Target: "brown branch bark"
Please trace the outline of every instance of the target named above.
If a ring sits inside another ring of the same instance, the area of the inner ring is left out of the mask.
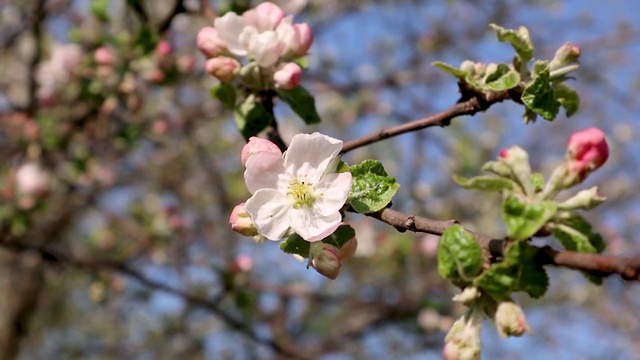
[[[640,280],[640,256],[617,256],[598,254],[592,254],[561,250],[557,250],[547,247],[538,247],[538,254],[536,258],[540,266],[549,265],[588,272],[596,276],[604,277],[616,274],[627,280]],[[448,227],[458,223],[454,220],[443,221],[430,219],[413,215],[408,215],[389,208],[384,209],[367,215],[390,225],[402,232],[408,231],[441,235]],[[471,231],[485,252],[485,259],[487,263],[494,259],[502,257],[505,241]]]
[[[2,288],[12,290],[10,295],[0,297],[0,337],[0,360],[13,360],[19,355],[21,340],[28,335],[31,320],[36,309],[39,297],[43,287],[44,271],[41,258],[35,254],[0,253],[4,269],[0,281],[5,283]]]
[[[433,126],[448,126],[453,118],[464,115],[473,115],[478,112],[487,110],[493,104],[510,99],[519,102],[520,96],[518,90],[502,91],[491,91],[479,93],[466,89],[464,84],[459,83],[462,95],[460,101],[448,109],[421,119],[416,120],[390,128],[383,129],[362,137],[344,143],[341,155],[358,148],[395,136]]]

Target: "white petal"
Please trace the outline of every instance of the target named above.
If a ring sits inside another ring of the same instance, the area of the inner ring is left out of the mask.
[[[291,173],[301,181],[312,184],[316,184],[320,179],[325,170],[332,161],[339,153],[342,148],[342,141],[316,132],[312,134],[299,134],[294,136],[286,153],[284,163],[287,172]]]
[[[315,213],[312,208],[304,207],[297,209],[291,209],[289,212],[289,222],[293,230],[305,240],[311,242],[321,240],[335,231],[342,222],[341,216],[338,212],[325,216]]]
[[[314,210],[321,215],[329,215],[338,212],[346,202],[351,188],[352,180],[352,175],[348,172],[342,173],[334,173],[325,175],[315,187],[314,197],[316,199],[313,205]]]
[[[275,189],[260,189],[252,197],[248,199],[245,205],[245,209],[251,218],[259,234],[270,240],[278,240],[282,238],[289,228],[289,211],[292,207],[291,201]]]
[[[214,20],[214,26],[217,31],[219,37],[225,44],[228,50],[235,55],[242,56],[246,55],[246,51],[241,45],[239,41],[239,34],[241,34],[246,25],[243,18],[232,12],[225,13],[225,15]]]
[[[269,152],[259,152],[250,155],[246,163],[246,169],[244,175],[246,186],[250,193],[254,194],[257,190],[265,188],[270,188],[274,189],[278,188],[278,176],[284,173],[283,161],[281,155]]]
[[[275,32],[271,31],[265,31],[267,32],[260,33],[253,37],[247,47],[248,55],[256,60],[261,67],[271,67],[277,62],[284,49],[284,44],[281,44]]]

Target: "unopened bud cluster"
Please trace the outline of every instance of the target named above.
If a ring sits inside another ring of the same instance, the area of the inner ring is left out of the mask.
[[[293,89],[300,83],[302,76],[302,68],[293,60],[306,55],[313,42],[313,35],[308,23],[294,24],[292,16],[286,16],[280,7],[270,2],[265,2],[241,15],[231,12],[214,20],[214,26],[201,29],[197,36],[197,46],[206,57],[205,71],[225,84],[239,78],[245,86],[257,89],[272,88]]]

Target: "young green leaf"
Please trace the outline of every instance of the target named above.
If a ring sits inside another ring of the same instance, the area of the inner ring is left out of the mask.
[[[489,89],[494,90],[506,90],[511,89],[517,86],[520,81],[520,75],[515,71],[508,66],[504,64],[499,64],[495,72],[491,74],[485,79],[485,83]]]
[[[256,101],[255,95],[249,95],[245,100],[245,101],[237,105],[235,111],[235,120],[237,127],[241,133],[247,140],[252,136],[256,136],[259,132],[263,130],[273,121],[273,117],[266,109],[262,103]]]
[[[515,179],[513,175],[511,167],[503,161],[489,161],[482,166],[481,170],[493,173],[499,176],[504,177],[510,179]]]
[[[503,207],[503,215],[508,231],[509,238],[517,240],[521,240],[528,239],[536,233],[556,214],[557,208],[556,203],[552,201],[543,201],[529,202],[525,200],[520,201],[515,195],[510,195],[504,200]]]
[[[526,107],[544,118],[545,120],[552,121],[559,111],[560,103],[554,96],[554,92],[550,83],[549,71],[548,68],[539,73],[537,77],[529,84],[525,88],[521,98]]]
[[[230,109],[234,109],[236,99],[236,95],[235,88],[231,85],[227,83],[221,83],[221,84],[214,86],[210,89],[210,95],[214,98],[220,101],[226,108]]]
[[[379,161],[375,160],[364,160],[362,163],[354,165],[349,168],[353,178],[352,186],[349,197],[349,203],[358,213],[371,213],[383,209],[391,200],[400,186],[395,178],[388,175]]]
[[[441,70],[454,76],[459,79],[464,79],[468,73],[464,70],[459,69],[453,66],[443,62],[439,61],[435,61],[431,63],[431,64]]]
[[[509,42],[516,51],[521,63],[525,64],[530,61],[533,57],[534,48],[530,38],[529,33],[526,27],[521,26],[516,30],[506,29],[495,24],[490,24],[491,28],[496,31],[498,40],[502,42]]]
[[[567,250],[590,253],[601,253],[606,247],[601,235],[592,231],[592,226],[583,218],[577,215],[576,215],[568,219],[564,219],[559,223],[553,223],[553,234],[562,244]]]
[[[297,86],[295,89],[289,90],[279,89],[277,92],[281,99],[287,103],[288,103],[292,110],[308,125],[320,123],[321,121],[315,106],[315,100],[311,94],[306,89],[301,86]]]
[[[524,193],[530,196],[533,195],[534,187],[532,180],[532,174],[528,154],[526,151],[518,146],[513,146],[501,153],[499,161],[503,163],[509,167],[511,173],[509,177],[515,181],[520,187]]]
[[[527,292],[531,297],[537,298],[545,294],[549,284],[548,275],[544,269],[536,265],[535,260],[538,250],[523,242],[513,242],[508,247],[503,261],[493,265],[474,280],[473,285],[480,288],[487,293],[496,299],[507,299],[511,293],[521,291]]]
[[[341,173],[349,171],[349,166],[346,162],[342,161],[341,160],[338,164],[336,171],[337,173]]]
[[[579,109],[580,101],[579,96],[576,90],[572,87],[564,83],[560,83],[553,86],[553,92],[554,96],[559,102],[566,111],[566,116],[569,117],[576,113]]]
[[[305,258],[309,258],[310,242],[306,241],[296,234],[293,234],[283,239],[280,243],[280,249],[286,253],[291,254],[296,254],[301,256]]]
[[[456,224],[446,229],[441,238],[438,245],[438,270],[441,276],[451,281],[458,286],[463,286],[470,283],[473,279],[481,270],[483,261],[482,250],[480,246],[471,234],[460,225]]]
[[[454,174],[452,178],[457,184],[466,189],[473,189],[482,191],[497,192],[501,192],[505,190],[513,190],[518,186],[515,182],[509,179],[501,177],[489,176],[484,175],[470,178],[464,178]]]
[[[353,238],[356,234],[354,229],[349,225],[341,225],[335,232],[322,240],[322,242],[336,246],[337,248],[341,248],[346,242]]]
[[[531,181],[534,187],[534,191],[536,192],[541,191],[544,187],[545,182],[543,174],[539,173],[536,172],[531,175]]]

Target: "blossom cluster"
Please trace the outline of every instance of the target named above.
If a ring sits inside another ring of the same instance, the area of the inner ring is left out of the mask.
[[[352,176],[350,172],[337,172],[340,160],[339,153],[342,148],[342,141],[319,133],[294,135],[287,151],[283,154],[277,146],[268,140],[252,137],[242,150],[241,157],[245,170],[244,177],[247,188],[252,195],[246,202],[235,207],[229,220],[233,230],[243,235],[261,239],[278,240],[295,233],[304,240],[312,243],[309,258],[309,264],[322,274],[332,279],[338,275],[341,261],[353,255],[356,245],[355,238],[339,248],[320,241],[334,233],[343,222],[340,211],[347,201],[352,183]]]
[[[214,26],[201,29],[197,36],[197,47],[206,56],[205,71],[223,82],[229,82],[237,78],[241,79],[245,85],[254,88],[272,88],[293,89],[301,82],[302,70],[294,60],[307,54],[313,42],[313,35],[308,24],[304,23],[294,24],[292,16],[286,16],[280,7],[270,2],[264,2],[240,15],[230,12],[214,20]]]

